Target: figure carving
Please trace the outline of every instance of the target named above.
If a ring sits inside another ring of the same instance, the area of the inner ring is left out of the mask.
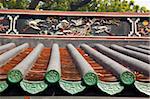
[[[76,19],[75,17],[67,18],[49,17],[47,17],[46,20],[36,19],[32,20],[34,19],[27,20],[26,23],[27,27],[23,29],[24,32],[30,28],[33,28],[31,29],[39,31],[39,34],[58,35],[78,36],[95,35],[101,35],[101,33],[105,33],[109,35],[115,35],[111,33],[111,25],[114,25],[119,26],[120,22],[120,20],[111,18],[79,18],[77,17]]]

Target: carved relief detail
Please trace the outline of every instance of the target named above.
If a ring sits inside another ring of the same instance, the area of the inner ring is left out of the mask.
[[[46,20],[38,19],[30,19],[25,21],[26,26],[23,30],[23,32],[27,31],[30,28],[34,30],[39,31],[39,34],[43,34],[56,35],[66,35],[75,36],[73,35],[80,36],[92,35],[96,34],[105,33],[109,35],[114,35],[112,34],[111,33],[111,25],[114,25],[119,26],[120,24],[120,20],[112,18],[80,18],[76,18],[61,19],[53,17],[47,17],[47,19]]]
[[[20,82],[20,85],[24,91],[26,91],[31,94],[36,94],[45,90],[48,86],[44,81],[28,81],[24,80]]]
[[[138,28],[138,32],[143,36],[149,36],[150,34],[150,22],[148,20],[144,20],[140,22],[139,21]]]
[[[8,30],[9,26],[7,25],[5,25],[2,23],[6,21],[5,17],[0,17],[0,32],[4,32]]]
[[[3,92],[6,88],[7,90],[8,84],[5,82],[7,81],[0,81],[0,92]]]
[[[97,86],[103,91],[110,95],[113,95],[121,92],[124,88],[125,87],[121,86],[119,82],[108,82],[98,81]]]
[[[14,17],[10,15],[6,16],[9,18],[10,22],[10,26],[7,32],[5,33],[8,34],[19,34],[19,33],[16,28],[16,22],[19,17],[19,15],[18,15]]]
[[[141,33],[140,35],[137,29],[137,25],[140,20],[140,18],[135,19],[137,18],[127,18],[127,19],[131,24],[131,30],[129,34],[128,33],[129,38],[131,36],[137,36],[141,37]]]
[[[150,95],[150,83],[148,82],[143,82],[135,81],[134,86],[135,84],[135,86],[139,91],[144,93],[148,95]]]
[[[61,88],[67,92],[71,94],[75,94],[83,91],[86,87],[87,86],[83,86],[81,83],[81,81],[75,82],[68,81],[60,80],[59,83]]]

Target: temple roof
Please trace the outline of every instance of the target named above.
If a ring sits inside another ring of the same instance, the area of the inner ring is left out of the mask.
[[[50,95],[54,92],[57,95],[69,95],[74,94],[81,95],[85,95],[89,93],[92,95],[102,95],[102,93],[109,95],[116,95],[125,96],[123,95],[132,96],[141,96],[150,95],[149,89],[150,85],[150,79],[148,74],[150,70],[148,61],[150,53],[150,48],[148,45],[148,39],[136,38],[137,37],[131,38],[126,37],[126,39],[117,37],[104,39],[100,38],[83,38],[81,37],[73,39],[69,38],[61,38],[61,40],[56,40],[55,41],[56,37],[47,38],[41,37],[42,38],[29,36],[13,36],[1,35],[0,58],[0,93],[3,95],[45,95],[43,94]],[[12,90],[9,88],[16,88]],[[12,92],[15,90],[20,90],[18,91]],[[80,39],[85,39],[83,41]]]

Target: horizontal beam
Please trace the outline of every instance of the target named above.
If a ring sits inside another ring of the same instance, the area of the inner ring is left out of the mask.
[[[26,34],[20,34],[16,35],[8,34],[0,34],[0,38],[5,38],[7,39],[12,38],[14,39],[19,38],[23,39],[21,38],[26,39],[26,38],[29,39],[34,39],[45,38],[54,39],[61,40],[59,39],[64,40],[81,40],[85,41],[94,40],[98,40],[96,41],[101,40],[115,41],[119,41],[121,42],[125,39],[128,41],[132,42],[133,40],[133,42],[136,41],[134,42],[138,41],[138,42],[140,41],[145,42],[149,42],[150,37],[135,37],[119,36],[66,36],[50,35],[42,35]]]
[[[41,52],[44,47],[45,46],[41,43],[39,43],[29,55],[23,60],[15,67],[8,73],[8,81],[12,83],[16,83],[20,82],[23,78],[24,75],[25,77],[25,75],[28,70],[28,68],[29,70],[34,63],[35,63]]]
[[[49,63],[46,74],[45,75],[45,79],[50,83],[55,83],[59,81],[61,76],[61,67],[60,56],[59,45],[57,44],[53,44],[51,51],[51,56],[49,62]]]
[[[110,48],[119,52],[127,55],[135,58],[143,61],[147,63],[150,63],[150,55],[148,55],[138,52],[128,49],[125,48],[114,44],[110,46]]]
[[[133,69],[145,75],[149,76],[150,71],[150,67],[149,64],[146,63],[137,59],[131,57],[118,52],[111,49],[102,45],[98,44],[95,46],[98,51],[108,56],[114,60],[131,68],[132,69]]]
[[[7,63],[7,62],[18,54],[22,51],[29,47],[29,44],[27,43],[25,43],[21,45],[6,52],[0,55],[0,67]]]
[[[74,12],[70,11],[47,11],[49,10],[45,11],[47,10],[42,11],[30,10],[24,10],[14,9],[10,9],[8,10],[0,10],[0,13],[3,14],[17,14],[22,15],[20,14],[31,15],[47,15],[62,16],[90,16],[95,17],[93,16],[101,17],[99,16],[108,17],[128,17],[126,18],[131,17],[150,17],[150,16],[149,12],[145,13],[138,13],[134,12],[136,13],[131,12],[133,13],[129,12],[82,12],[72,11]]]
[[[67,48],[69,51],[69,52],[73,59],[76,65],[75,65],[78,69],[83,79],[83,82],[87,85],[91,86],[97,84],[98,77],[97,76],[94,70],[91,66],[84,58],[72,44],[68,44],[67,47]]]
[[[131,71],[115,61],[108,57],[100,53],[92,48],[85,44],[83,44],[82,43],[81,48],[93,58],[106,69],[109,71],[110,71],[116,76],[117,76],[118,79],[124,84],[129,85],[133,84],[135,80],[135,76]]]

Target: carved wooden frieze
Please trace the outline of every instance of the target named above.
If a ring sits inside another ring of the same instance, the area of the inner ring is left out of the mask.
[[[117,28],[116,29],[120,26],[120,21],[117,17],[117,19],[113,18],[101,18],[83,17],[66,17],[46,16],[42,16],[37,18],[36,19],[34,15],[32,18],[25,17],[24,15],[24,19],[18,19],[17,29],[18,29],[20,34],[29,34],[27,33],[34,34],[38,34],[55,35],[61,35],[78,36],[90,36],[88,35],[97,36],[102,36],[100,35],[109,36],[116,35],[113,29],[113,28]]]
[[[6,33],[7,30],[8,32],[10,22],[9,21],[7,16],[5,15],[0,15],[0,33]]]
[[[150,32],[150,23],[149,18],[128,18],[127,20],[130,22],[131,26],[131,30],[129,34],[127,35],[130,36],[149,36]]]
[[[55,14],[51,13],[48,14],[38,13],[38,10],[36,15],[34,12],[33,14],[29,11],[25,14],[15,12],[3,13],[0,12],[0,33],[13,34],[29,34],[48,35],[56,35],[75,36],[137,36],[139,37],[144,36],[148,36],[150,32],[150,26],[149,17],[143,16],[138,17],[138,15],[133,17],[128,15],[128,14],[122,16],[121,14],[116,16],[113,13],[112,17],[110,12],[108,15],[106,13],[99,16],[94,14],[92,17],[90,14],[85,15],[80,13],[78,16],[72,14],[70,15],[65,14],[64,16],[62,11],[62,15],[56,11]],[[67,12],[70,13],[74,13],[72,12]]]
[[[149,36],[150,34],[150,21],[148,19],[145,19],[141,20],[138,24],[137,29],[138,27],[138,32],[143,36]]]

